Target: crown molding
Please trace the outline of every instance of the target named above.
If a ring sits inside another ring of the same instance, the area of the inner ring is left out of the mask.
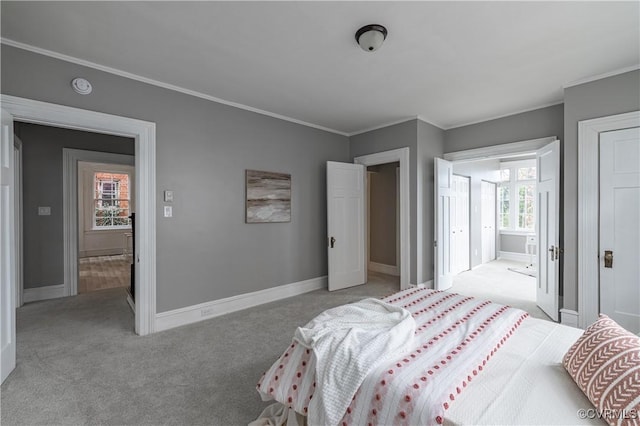
[[[444,130],[449,130],[467,126],[486,122],[524,113],[534,111],[540,109],[562,104],[565,102],[563,100],[558,101],[540,105],[538,106],[517,111],[502,115],[490,117],[483,119],[475,121],[457,125],[447,127],[443,127]]]
[[[350,134],[345,132],[275,113],[235,102],[219,98],[199,92],[156,80],[114,68],[60,53],[2,37],[0,43],[6,45],[68,62],[144,83],[203,99],[278,119],[336,134],[348,137]]]
[[[629,72],[634,71],[640,69],[640,64],[637,64],[619,69],[605,73],[593,76],[583,78],[563,85],[564,90],[565,89],[576,86],[606,78]]]
[[[376,130],[395,125],[418,119],[418,116],[411,116],[411,117],[400,119],[395,121],[389,122],[360,130],[352,132],[346,135],[350,137]]]

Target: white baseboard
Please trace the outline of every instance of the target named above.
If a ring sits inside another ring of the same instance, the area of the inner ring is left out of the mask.
[[[409,283],[410,287],[426,288],[433,289],[433,284],[434,284],[433,280],[429,280],[418,284]]]
[[[579,316],[578,312],[571,310],[562,308],[560,311],[561,324],[577,328],[579,328],[578,323],[579,325]]]
[[[303,281],[230,297],[161,313],[156,315],[155,331],[161,331],[205,320],[214,317],[283,299],[320,289],[327,288],[327,275]]]
[[[124,250],[120,247],[121,248],[99,249],[79,251],[78,257],[82,258],[87,257],[105,256],[122,255]]]
[[[135,303],[132,298],[130,294],[127,294],[127,302],[129,305],[131,309],[135,316]]]
[[[50,299],[64,297],[65,287],[63,283],[58,285],[53,285],[31,288],[25,288],[23,292],[23,303],[27,303],[37,301]]]
[[[369,261],[368,265],[368,269],[372,271],[386,274],[396,276],[400,276],[399,271],[397,266],[378,263]]]
[[[517,261],[527,263],[529,263],[532,258],[532,256],[524,253],[508,252],[503,251],[499,251],[499,255],[498,258],[500,259]]]

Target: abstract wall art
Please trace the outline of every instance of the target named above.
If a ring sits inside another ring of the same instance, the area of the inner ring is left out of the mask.
[[[291,174],[252,170],[246,170],[246,223],[291,222]]]

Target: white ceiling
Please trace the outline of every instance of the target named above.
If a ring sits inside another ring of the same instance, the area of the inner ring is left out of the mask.
[[[1,2],[1,34],[5,43],[30,45],[140,76],[346,134],[350,134],[417,116],[445,129],[557,103],[563,100],[563,84],[636,66],[640,63],[640,2],[634,2],[186,2]],[[373,54],[360,50],[353,36],[359,27],[372,23],[384,24],[390,33],[383,47]]]

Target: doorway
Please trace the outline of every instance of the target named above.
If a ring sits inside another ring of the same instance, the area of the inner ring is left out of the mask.
[[[396,228],[395,237],[392,244],[396,245],[395,255],[396,259],[396,266],[400,279],[400,290],[409,289],[410,251],[409,226],[410,219],[409,198],[409,148],[400,148],[398,149],[356,157],[353,162],[368,167],[390,164],[396,164],[395,171],[397,177],[396,192],[396,202],[394,206],[396,209]],[[366,209],[363,213],[366,221],[368,215]],[[369,246],[368,241],[365,246]]]
[[[578,122],[578,143],[580,147],[578,154],[578,244],[581,249],[578,254],[578,312],[567,312],[571,317],[578,317],[577,325],[584,328],[596,320],[600,312],[609,315],[634,334],[640,332],[640,313],[636,302],[639,296],[637,284],[640,275],[637,258],[640,252],[637,220],[628,221],[630,215],[637,215],[640,196],[640,172],[638,168],[640,152],[638,129],[640,125],[640,111],[582,121]],[[622,209],[612,206],[614,200]]]
[[[137,334],[145,335],[155,331],[156,254],[155,241],[155,123],[42,102],[12,96],[2,95],[2,104],[9,120],[14,121],[42,124],[106,134],[124,136],[133,138],[135,146],[135,159],[138,176],[136,180],[136,205],[141,218],[138,222],[137,227],[135,262],[136,288],[137,299],[135,308],[135,330]],[[72,237],[78,232],[69,216],[63,217],[64,229],[63,253],[65,260],[65,285],[74,265],[69,260],[73,252],[77,252],[77,240]],[[14,281],[3,277],[2,284],[3,289],[14,286]],[[15,275],[16,265],[11,262],[7,277]],[[12,298],[10,309],[15,309],[15,298]],[[3,247],[3,250],[12,251],[17,247]],[[66,186],[62,189],[66,192],[75,188]],[[14,208],[15,200],[10,200],[10,209]],[[15,325],[11,331],[15,342]],[[15,227],[13,220],[10,226]]]
[[[555,137],[528,141],[448,154],[444,156],[453,163],[437,159],[436,166],[439,170],[436,177],[437,208],[436,213],[436,264],[441,269],[434,274],[441,282],[455,284],[453,263],[443,251],[456,253],[457,241],[450,228],[451,220],[440,220],[451,216],[454,203],[452,187],[446,183],[447,174],[465,175],[471,177],[470,230],[469,256],[473,273],[489,272],[497,267],[506,279],[511,275],[514,281],[524,282],[522,295],[515,295],[524,301],[537,303],[552,319],[557,320],[559,291],[558,286],[559,263],[555,257],[559,241],[558,228],[553,225],[559,220],[556,209],[557,203],[557,191],[559,170],[558,144]],[[547,281],[541,280],[535,270],[538,257],[535,246],[539,232],[535,219],[541,208],[550,213],[550,223],[543,223],[545,243],[554,247],[554,260],[545,263]],[[499,299],[499,290],[492,295],[490,291],[485,297]],[[456,276],[468,278],[472,275],[468,272],[462,272]],[[538,207],[535,201],[539,199],[549,200]],[[542,161],[544,173],[535,174]],[[539,191],[549,191],[541,197]]]
[[[78,215],[78,294],[113,288],[128,288],[131,298],[131,284],[132,242],[133,238],[131,218],[135,208],[135,195],[133,191],[135,180],[134,156],[127,156],[122,159],[130,159],[130,164],[104,163],[77,161],[78,183],[77,197]]]
[[[394,162],[367,167],[367,266],[368,271],[399,277],[399,260],[400,256],[399,237],[399,183],[398,178],[399,162]]]

